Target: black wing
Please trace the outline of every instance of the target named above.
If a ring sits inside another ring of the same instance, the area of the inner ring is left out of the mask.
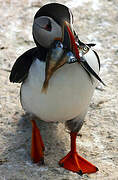
[[[27,51],[18,58],[14,64],[11,71],[10,78],[9,76],[10,82],[16,83],[20,83],[22,82],[27,78],[30,67],[34,59],[37,58],[43,61],[45,61],[46,52],[47,51],[43,49],[45,48],[40,48],[34,47],[36,48],[33,48]]]
[[[80,63],[85,70],[91,75],[92,75],[105,86],[106,86],[99,76],[98,76],[94,70],[92,69],[84,58],[85,57],[80,57]]]

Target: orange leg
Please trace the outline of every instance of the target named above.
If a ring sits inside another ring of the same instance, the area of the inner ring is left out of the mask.
[[[81,175],[86,173],[90,174],[88,173],[94,173],[99,170],[98,169],[97,167],[96,167],[85,159],[79,155],[78,154],[76,151],[76,141],[77,133],[75,132],[71,132],[71,150],[64,158],[59,161],[59,165],[64,168],[77,173]]]
[[[32,138],[31,153],[31,159],[32,159],[34,163],[44,164],[44,144],[42,138],[40,134],[40,132],[37,126],[35,121],[33,120],[31,120],[32,126]]]

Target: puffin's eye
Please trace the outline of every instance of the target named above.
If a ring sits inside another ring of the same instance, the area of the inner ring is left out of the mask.
[[[85,51],[88,49],[86,46],[82,49]]]
[[[47,25],[46,23],[46,26],[44,28],[45,30],[50,31],[51,31],[52,26],[51,28],[51,22],[49,21]]]
[[[90,49],[86,46],[85,45],[83,49],[84,53],[85,53]]]
[[[39,18],[38,18],[34,20],[34,24],[38,26],[38,27],[48,31],[51,31],[52,28],[50,19],[46,17],[41,17]]]

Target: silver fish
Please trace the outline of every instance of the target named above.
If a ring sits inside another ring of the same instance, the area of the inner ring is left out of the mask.
[[[46,63],[45,74],[45,78],[42,89],[42,92],[45,93],[47,92],[49,81],[54,72],[66,63],[73,63],[77,61],[77,60],[71,51],[66,51],[68,50],[64,48],[62,42],[56,40],[52,45],[52,46],[49,50],[46,57]]]

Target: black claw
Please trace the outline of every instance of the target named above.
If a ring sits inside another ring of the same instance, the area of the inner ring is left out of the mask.
[[[42,148],[43,152],[45,151],[45,147]]]
[[[59,163],[60,167],[64,167],[64,164],[63,163]]]
[[[99,170],[96,166],[96,171],[100,171]]]
[[[81,138],[82,136],[83,135],[79,133],[77,136]]]
[[[76,173],[79,174],[81,177],[83,174],[83,172],[81,170]]]
[[[40,161],[38,163],[38,165],[44,165],[45,163],[44,162],[44,158],[40,159]]]

